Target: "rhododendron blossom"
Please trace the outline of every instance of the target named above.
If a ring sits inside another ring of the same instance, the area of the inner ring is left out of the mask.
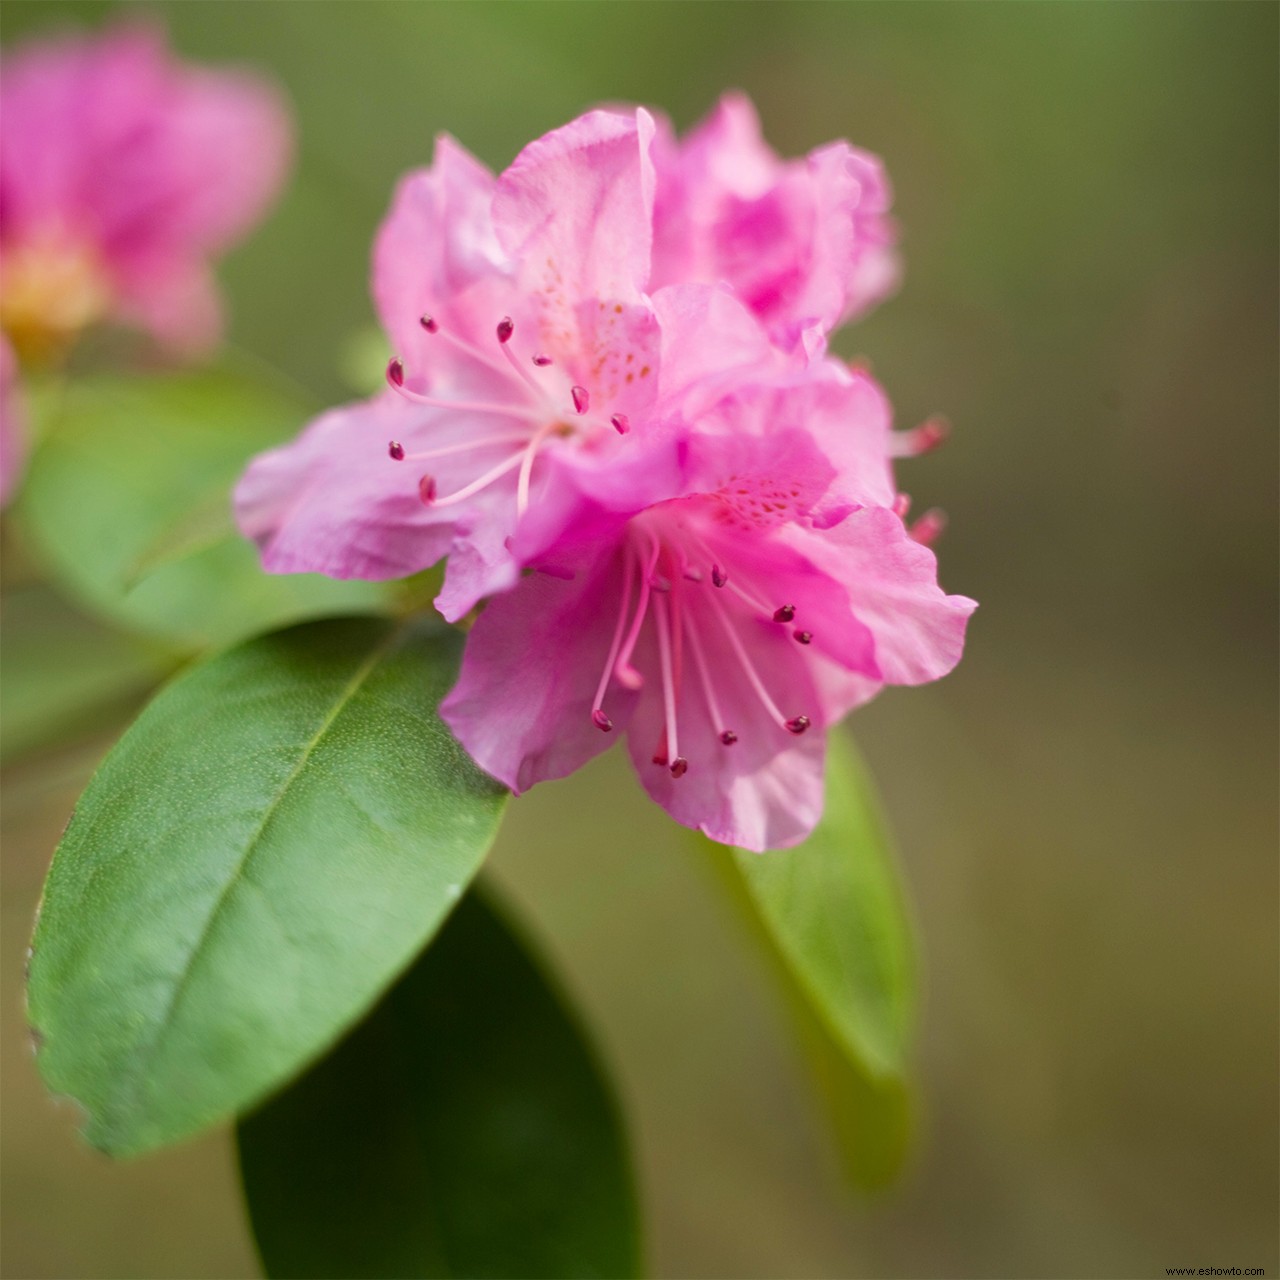
[[[516,791],[573,771],[624,734],[645,787],[680,822],[757,851],[803,840],[821,814],[825,729],[886,684],[916,684],[945,674],[959,658],[972,601],[942,593],[928,542],[938,529],[934,513],[908,530],[891,460],[927,450],[941,437],[937,423],[894,435],[885,398],[871,378],[824,356],[828,326],[875,298],[892,276],[886,188],[874,162],[840,143],[791,166],[766,151],[745,100],[732,98],[680,149],[645,110],[594,111],[533,143],[496,179],[448,137],[438,141],[433,167],[403,180],[374,247],[373,295],[393,353],[381,395],[322,415],[295,442],[256,458],[236,488],[237,517],[270,570],[380,579],[406,576],[449,557],[437,608],[452,621],[485,604],[467,639],[461,676],[441,713],[479,764]]]
[[[441,712],[476,761],[518,793],[540,780],[566,775],[609,746],[613,731],[627,732],[633,764],[650,795],[680,821],[721,841],[756,850],[792,845],[807,836],[822,811],[825,729],[888,683],[913,685],[945,675],[959,658],[972,601],[939,590],[933,554],[904,527],[892,479],[887,403],[868,376],[838,377],[745,384],[704,411],[687,445],[687,473],[681,492],[628,517],[601,508],[585,519],[515,589],[490,601],[469,634],[461,676]]]
[[[276,92],[255,76],[186,66],[170,56],[160,32],[148,26],[128,23],[95,36],[70,34],[32,42],[2,56],[0,69],[0,325],[25,359],[56,357],[85,327],[104,320],[141,328],[172,349],[195,351],[209,347],[220,330],[220,300],[208,263],[255,223],[281,184],[290,148],[289,118]]]
[[[743,94],[727,94],[704,122],[678,143],[669,127],[660,128],[655,152],[658,176],[654,281],[724,280],[763,321],[778,342],[789,346],[801,341],[820,348],[828,331],[883,299],[897,284],[896,228],[888,213],[892,195],[882,165],[874,155],[841,141],[827,144],[800,161],[781,161],[764,141],[755,109]]]
[[[393,349],[388,390],[371,401],[332,411],[314,422],[296,442],[256,459],[236,489],[240,527],[259,542],[268,570],[378,579],[413,574],[451,553],[439,607],[450,620],[462,616],[485,596],[514,585],[525,557],[565,526],[584,494],[631,509],[674,485],[679,435],[671,428],[691,387],[753,363],[783,361],[752,317],[722,287],[675,284],[648,294],[653,223],[652,118],[643,109],[627,113],[595,111],[530,145],[497,180],[447,136],[438,141],[433,168],[404,179],[375,246],[372,291]]]

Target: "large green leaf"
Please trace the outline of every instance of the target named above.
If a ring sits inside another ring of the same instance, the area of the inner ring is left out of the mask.
[[[91,731],[127,714],[176,662],[174,655],[100,625],[76,611],[46,587],[33,585],[4,593],[0,609],[0,757],[4,761],[78,733]]]
[[[241,1165],[253,1227],[268,1274],[273,1277],[624,1277],[639,1272],[637,1216],[618,1110],[580,1031],[530,957],[525,943],[474,893],[455,912],[433,943],[371,1016],[328,1057],[239,1127]]]
[[[840,734],[830,735],[826,813],[811,837],[797,848],[762,855],[734,850],[735,892],[748,905],[761,935],[776,961],[828,1110],[828,1117],[852,1179],[866,1189],[891,1181],[905,1155],[910,1126],[909,1053],[915,1010],[915,966],[911,931],[891,849],[865,770],[851,744]]]
[[[244,644],[191,670],[160,693],[105,761],[76,808],[49,875],[31,957],[29,1005],[41,1072],[51,1089],[75,1097],[87,1114],[86,1138],[112,1154],[132,1154],[182,1138],[257,1101],[322,1051],[371,1004],[438,927],[472,878],[495,834],[505,793],[473,765],[437,717],[437,702],[454,681],[461,638],[442,627],[362,618],[308,624]]]
[[[230,507],[230,488],[251,456],[296,432],[306,413],[296,400],[274,387],[225,372],[209,371],[142,378],[99,378],[72,385],[52,411],[17,505],[19,517],[61,583],[87,604],[115,621],[194,644],[220,643],[295,620],[376,607],[383,593],[371,583],[333,581],[314,575],[268,575],[260,569],[256,549],[235,530]]]

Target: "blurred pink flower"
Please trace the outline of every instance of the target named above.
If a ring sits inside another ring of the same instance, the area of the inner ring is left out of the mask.
[[[0,507],[7,502],[22,468],[25,455],[25,412],[19,384],[16,358],[8,341],[0,333]]]
[[[685,477],[679,492],[629,517],[601,506],[580,516],[570,533],[532,563],[537,571],[488,604],[469,633],[459,682],[441,707],[445,719],[479,764],[518,793],[539,781],[569,774],[610,745],[612,730],[626,731],[633,763],[648,793],[677,820],[715,839],[757,851],[793,845],[807,837],[822,812],[825,729],[887,684],[917,684],[943,676],[958,662],[973,601],[939,590],[934,555],[905,528],[892,477],[888,403],[870,378],[827,365],[821,373],[751,381],[704,408],[686,443]]]
[[[43,358],[56,354],[90,323],[107,320],[144,329],[169,348],[195,353],[215,342],[220,330],[220,298],[208,264],[255,223],[281,186],[290,150],[289,114],[276,90],[254,75],[187,66],[172,57],[159,30],[130,22],[96,35],[66,34],[30,42],[0,58],[0,325],[24,357]]]
[[[404,178],[375,245],[372,293],[396,355],[389,368],[389,389],[371,401],[333,410],[312,423],[295,442],[255,459],[234,495],[241,529],[259,543],[268,570],[378,579],[408,575],[451,555],[438,608],[453,621],[484,597],[513,586],[528,558],[554,541],[588,493],[596,504],[631,512],[672,491],[678,480],[681,414],[695,387],[709,386],[735,369],[786,362],[751,316],[724,288],[676,284],[649,294],[654,176],[650,151],[654,125],[646,110],[628,112],[594,111],[530,144],[497,180],[451,138],[438,139],[433,167]]]
[[[726,94],[708,118],[679,143],[665,122],[660,122],[655,150],[657,181],[653,282],[703,280],[726,281],[767,326],[776,342],[789,347],[803,340],[819,351],[829,331],[883,299],[897,285],[896,227],[887,212],[892,199],[889,184],[879,158],[843,142],[828,143],[801,160],[781,161],[764,142],[756,112],[745,94]]]

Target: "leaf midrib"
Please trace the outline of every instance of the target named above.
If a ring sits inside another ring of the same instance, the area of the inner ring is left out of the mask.
[[[127,1116],[139,1103],[146,1076],[143,1066],[154,1058],[172,1024],[209,937],[232,893],[244,877],[248,866],[265,832],[287,794],[306,766],[318,745],[382,660],[400,639],[405,628],[403,624],[391,630],[360,664],[304,747],[298,759],[269,802],[226,883],[219,893],[178,977],[154,1035],[146,1046],[133,1055],[136,1070],[132,1075],[128,1092],[116,1110],[117,1118]]]

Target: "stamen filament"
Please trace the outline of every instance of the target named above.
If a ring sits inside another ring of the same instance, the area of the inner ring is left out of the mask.
[[[676,770],[676,761],[680,759],[675,701],[675,688],[671,648],[670,620],[668,610],[668,600],[660,594],[654,601],[657,635],[663,687],[664,720],[668,749],[667,753],[672,762],[672,772]]]
[[[765,687],[730,619],[716,597],[713,595],[708,597],[721,622],[723,628],[749,682],[757,696],[770,714],[781,727],[786,728],[789,720],[778,708]]]
[[[517,491],[517,516],[522,517],[528,508],[530,482],[532,467],[538,451],[544,439],[555,430],[558,425],[554,420],[545,425],[531,438],[522,454]]]
[[[420,461],[459,454],[494,445],[528,441],[529,437],[528,432],[513,432],[469,442],[465,442],[428,451],[405,454],[398,460],[413,461]]]
[[[633,553],[629,543],[624,552],[623,579],[624,577],[622,599],[606,663],[603,669],[592,705],[592,719],[604,731],[612,728],[612,723],[602,711],[603,700],[611,679],[631,601],[633,561]],[[601,716],[608,723],[602,723]]]
[[[640,593],[636,612],[629,631],[617,659],[615,674],[621,684],[626,688],[633,690],[640,688],[644,678],[630,663],[646,612],[652,588],[651,578],[660,552],[659,543],[654,538],[650,558],[640,574]]]
[[[540,397],[545,397],[545,392],[513,352],[508,342],[500,341],[500,349],[507,362],[516,372],[523,382],[527,385]]]
[[[448,400],[412,391],[389,375],[388,384],[400,395],[413,403],[463,412],[483,412],[531,421],[540,421],[544,415],[530,407],[523,407],[507,403]]]
[[[524,456],[523,452],[517,452],[463,488],[438,500],[433,500],[430,505],[437,508],[453,505],[470,497],[512,470],[519,466]]]
[[[712,722],[725,745],[730,745],[737,740],[736,735],[726,728],[726,723],[715,694],[704,652],[697,634],[696,628],[690,620],[685,628],[694,657],[703,693]],[[726,735],[731,735],[727,742]]]

